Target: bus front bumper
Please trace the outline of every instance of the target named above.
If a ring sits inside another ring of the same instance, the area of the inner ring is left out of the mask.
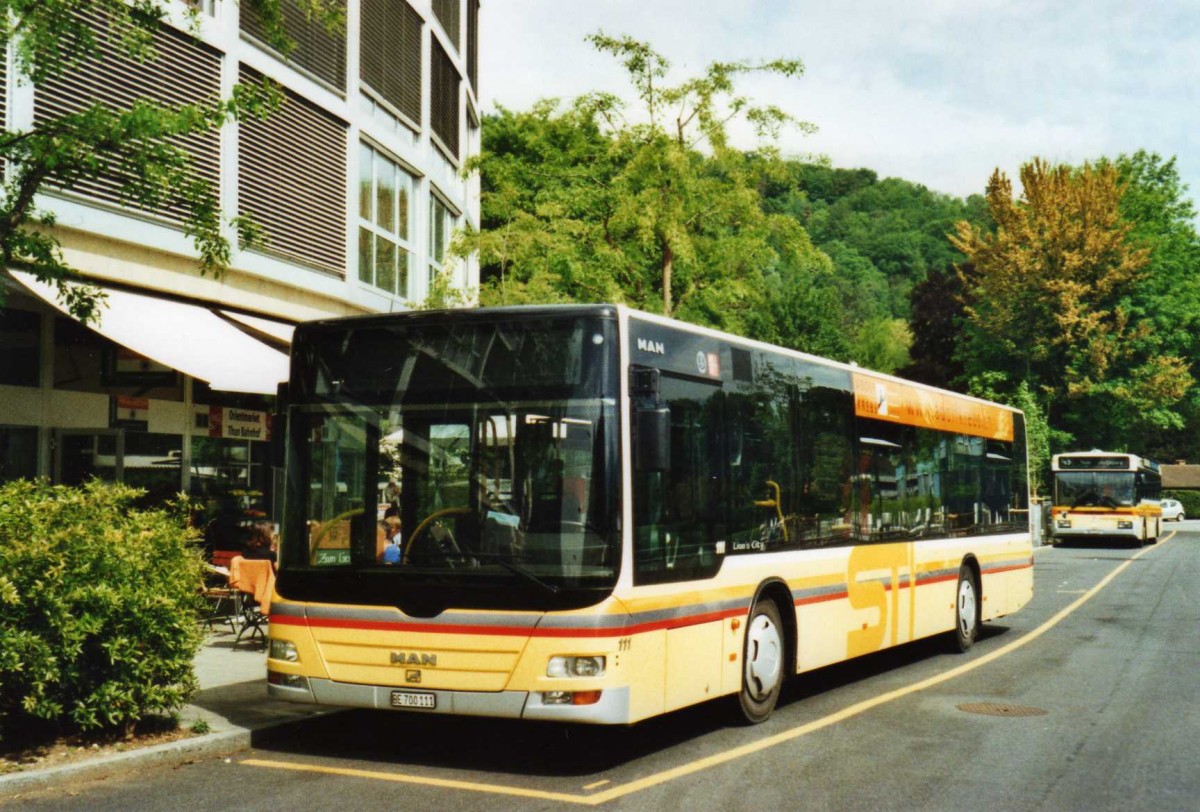
[[[1097,527],[1067,528],[1053,527],[1052,532],[1053,537],[1062,539],[1083,538],[1091,537],[1095,538],[1103,537],[1131,538],[1136,539],[1141,537],[1141,523],[1134,528]]]
[[[416,712],[600,724],[629,724],[629,687],[607,688],[602,692],[598,701],[589,705],[547,704],[540,692],[515,691],[483,692],[399,689],[393,686],[379,686],[343,683],[321,678],[304,678],[300,685],[268,684],[268,697],[300,703],[378,709],[407,710]]]

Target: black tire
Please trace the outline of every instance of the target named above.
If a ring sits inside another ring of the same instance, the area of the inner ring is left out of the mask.
[[[783,636],[783,628],[778,608],[772,600],[762,600],[755,604],[749,616],[743,650],[743,677],[739,700],[740,708],[745,721],[751,724],[758,724],[768,719],[775,708],[783,684],[786,647]]]
[[[954,635],[954,643],[957,650],[964,653],[970,650],[979,635],[981,611],[979,588],[973,569],[964,562],[960,568],[955,594]]]

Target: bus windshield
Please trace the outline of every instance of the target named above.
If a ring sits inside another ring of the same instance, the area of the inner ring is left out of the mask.
[[[1056,495],[1056,504],[1069,506],[1070,508],[1100,506],[1109,507],[1132,506],[1136,503],[1135,486],[1135,474],[1131,472],[1076,472],[1060,472],[1055,475]]]
[[[286,597],[354,603],[391,604],[407,608],[449,601],[459,607],[561,604],[564,593],[612,589],[620,561],[616,516],[617,412],[609,366],[616,345],[608,324],[597,320],[530,321],[496,324],[474,321],[436,324],[418,319],[409,324],[342,329],[299,339],[299,351],[308,354],[312,374],[301,382],[288,414],[288,484],[279,589]]]

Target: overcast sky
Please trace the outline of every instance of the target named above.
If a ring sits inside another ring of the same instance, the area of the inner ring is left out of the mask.
[[[1034,156],[1074,163],[1143,148],[1176,158],[1193,201],[1200,190],[1200,0],[700,0],[482,0],[480,30],[480,92],[485,112],[500,104],[517,111],[544,97],[570,98],[591,90],[627,91],[621,70],[612,59],[598,54],[582,39],[589,33],[627,34],[648,42],[671,62],[676,77],[695,74],[713,60],[800,58],[806,67],[803,78],[748,81],[743,90],[819,127],[816,135],[787,134],[781,144],[787,152],[825,154],[837,168],[865,167],[959,196],[982,192],[991,171],[998,166],[1014,178],[1021,164]]]

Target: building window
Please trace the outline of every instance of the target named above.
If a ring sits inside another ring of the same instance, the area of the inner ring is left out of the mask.
[[[460,25],[460,0],[433,0],[432,7],[434,15],[441,24],[450,41],[455,48],[459,49]]]
[[[423,19],[403,0],[363,0],[361,14],[360,78],[367,87],[409,120],[416,129],[420,129],[423,79],[422,64],[422,43]]]
[[[443,149],[447,150],[449,158],[457,162],[459,158],[459,91],[461,79],[450,57],[435,39],[431,44],[431,130]]]
[[[443,271],[451,236],[456,225],[457,214],[444,203],[437,195],[430,195],[429,274],[430,284]]]
[[[0,426],[0,482],[9,481],[22,478],[35,478],[38,474],[38,429],[34,427]]]
[[[33,312],[10,309],[0,309],[0,384],[35,387],[39,385],[40,353],[40,316]]]
[[[467,50],[466,54],[468,78],[477,99],[479,94],[478,77],[478,22],[479,0],[467,0]]]
[[[294,65],[303,69],[340,90],[344,90],[346,79],[346,39],[344,30],[338,29],[331,32],[317,19],[310,20],[298,0],[281,0],[280,6],[283,16],[283,29],[295,46],[287,58]],[[249,3],[241,3],[240,29],[264,45],[270,41],[262,19]],[[345,4],[343,0],[340,4],[344,19]]]
[[[347,157],[347,124],[285,88],[283,107],[264,119],[249,117],[239,123],[239,214],[248,217],[263,228],[264,251],[340,276],[346,271],[345,232]],[[240,82],[250,85],[263,81],[258,73],[243,65],[240,72]]]
[[[416,178],[403,168],[366,144],[361,144],[359,163],[359,233],[358,260],[360,281],[394,295],[404,297],[408,295],[410,272],[413,211],[412,203]]]
[[[64,116],[78,113],[99,102],[114,111],[129,110],[136,101],[148,100],[169,105],[194,104],[210,101],[220,95],[220,54],[188,34],[163,26],[154,35],[152,44],[157,57],[151,62],[143,62],[123,54],[120,41],[123,32],[112,26],[105,12],[90,10],[79,15],[96,37],[96,53],[68,66],[61,75],[49,76],[35,89],[34,116],[35,125],[46,126]],[[110,203],[140,207],[123,192],[130,183],[140,179],[140,168],[103,157],[107,169],[102,175],[74,181],[69,185],[51,180],[52,185]],[[174,139],[171,143],[186,150],[192,159],[190,171],[216,192],[220,182],[220,132],[214,129]],[[186,220],[187,211],[168,194],[153,213],[180,224]]]

